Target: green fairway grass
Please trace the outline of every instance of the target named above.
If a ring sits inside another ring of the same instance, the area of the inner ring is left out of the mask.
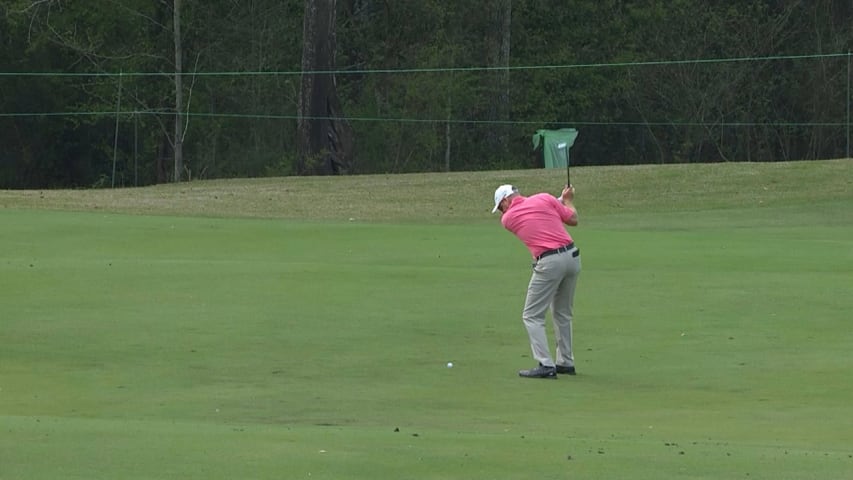
[[[493,189],[502,182],[516,183],[524,193],[560,190],[560,174],[547,170],[329,178],[289,178],[199,182],[132,189],[67,191],[0,191],[0,479],[86,479],[382,479],[605,479],[853,479],[853,328],[853,161],[821,162],[573,168],[581,223],[572,233],[582,252],[583,267],[576,304],[575,355],[579,374],[554,381],[519,379],[516,370],[534,366],[520,315],[530,271],[529,253],[489,212]]]

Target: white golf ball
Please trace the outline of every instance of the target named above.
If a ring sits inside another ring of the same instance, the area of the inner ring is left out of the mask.
[[[448,362],[447,364],[447,368],[451,368],[453,367],[453,363],[452,362]]]

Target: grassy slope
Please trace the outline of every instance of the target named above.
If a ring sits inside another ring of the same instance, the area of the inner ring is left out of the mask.
[[[281,218],[299,220],[358,221],[400,223],[491,223],[495,220],[487,214],[495,187],[502,183],[514,183],[525,193],[547,190],[558,194],[566,174],[558,170],[518,170],[494,172],[336,177],[297,177],[262,179],[206,181],[130,189],[16,191],[0,191],[0,208],[28,208],[194,216]],[[789,207],[809,203],[850,201],[853,184],[849,159],[818,162],[676,165],[655,166],[577,167],[572,170],[580,205],[593,222],[608,219],[602,216],[624,212],[630,215],[731,208]]]
[[[582,246],[585,269],[578,301],[577,354],[581,375],[552,382],[527,382],[514,377],[514,370],[531,362],[517,314],[527,280],[523,249],[486,214],[493,185],[508,180],[528,191],[552,187],[553,172],[531,171],[443,175],[222,181],[115,191],[0,192],[0,297],[3,347],[0,351],[0,478],[456,478],[529,478],[533,469],[543,478],[735,478],[843,478],[853,467],[851,386],[846,380],[852,366],[849,320],[853,227],[850,161],[812,163],[576,169],[583,224],[574,234]],[[174,215],[182,208],[194,216],[141,216],[137,213]],[[237,216],[283,218],[289,221],[232,218]]]

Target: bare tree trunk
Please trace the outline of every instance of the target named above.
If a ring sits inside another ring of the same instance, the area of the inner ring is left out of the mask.
[[[493,66],[507,68],[502,72],[496,73],[497,77],[492,80],[492,88],[497,101],[491,104],[489,110],[489,116],[491,120],[500,122],[508,120],[510,115],[509,80],[509,66],[511,46],[511,24],[512,0],[498,0],[493,5],[493,24],[495,29],[489,40],[490,61]],[[491,147],[503,152],[507,151],[510,128],[504,124],[489,130],[486,136]]]
[[[445,125],[445,152],[444,171],[449,172],[451,168],[451,156],[452,150],[451,148],[452,144],[451,127],[452,105],[452,97],[448,94],[447,101],[447,121]]]
[[[180,182],[184,168],[182,146],[183,146],[182,113],[183,108],[182,81],[182,49],[180,19],[181,0],[174,0],[173,7],[173,29],[175,57],[175,101],[174,150],[174,182]]]
[[[335,65],[336,41],[336,0],[305,0],[303,34],[302,81],[298,107],[297,144],[296,174],[343,174],[352,171],[354,138],[351,125],[344,117],[337,93],[335,76],[333,72]]]
[[[503,73],[502,80],[500,102],[501,115],[503,115],[505,120],[509,118],[510,108],[510,72],[509,68],[511,49],[511,30],[512,8],[512,0],[504,0],[503,5],[503,12],[501,30],[501,42],[499,60],[500,65],[507,68]]]

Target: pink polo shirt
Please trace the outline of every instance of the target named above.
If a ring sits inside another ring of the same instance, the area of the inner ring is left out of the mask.
[[[572,238],[567,232],[563,222],[571,218],[572,211],[566,207],[555,197],[546,193],[540,193],[529,197],[519,196],[512,198],[510,204],[501,217],[501,222],[504,227],[518,237],[527,247],[534,259],[546,251],[564,246],[572,242]]]

